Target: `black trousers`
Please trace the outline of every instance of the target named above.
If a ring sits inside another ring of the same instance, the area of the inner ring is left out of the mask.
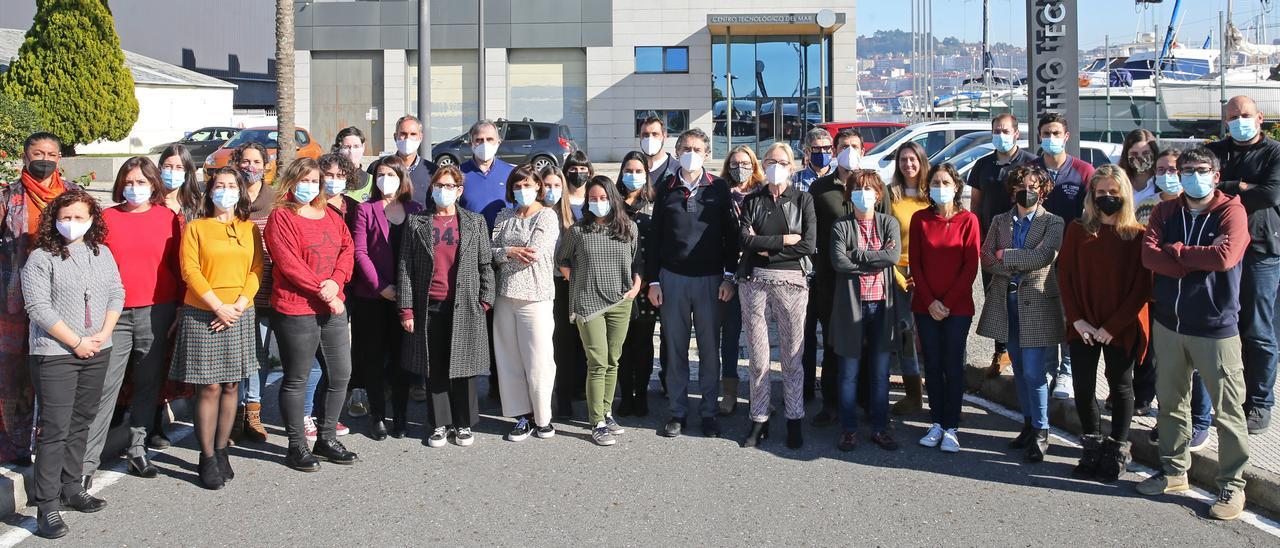
[[[397,303],[384,299],[370,299],[352,296],[347,303],[352,317],[352,337],[353,375],[367,391],[372,420],[383,420],[386,416],[386,389],[389,382],[392,393],[392,412],[397,421],[402,421],[406,418],[408,395],[411,378],[410,373],[401,367],[406,335],[399,322]]]
[[[429,364],[427,380],[429,414],[432,426],[470,427],[479,421],[477,390],[477,377],[450,378],[450,371],[453,330],[453,302],[433,301],[428,305],[426,332],[428,340]]]
[[[805,320],[802,365],[804,370],[803,395],[806,402],[814,398],[817,375],[818,324],[822,326],[822,348],[823,352],[822,367],[822,389],[823,407],[838,408],[839,396],[839,359],[832,345],[832,337],[829,322],[833,298],[831,293],[818,291],[816,285],[811,291]],[[864,374],[860,374],[859,387],[865,387]],[[865,402],[866,398],[859,396],[858,401]]]
[[[622,402],[647,399],[647,389],[654,367],[653,363],[655,352],[653,337],[657,316],[643,313],[631,319],[620,358],[618,377]]]
[[[34,504],[45,511],[58,509],[60,495],[70,497],[84,491],[80,481],[89,429],[97,413],[111,351],[106,349],[88,360],[81,360],[73,355],[57,356],[30,356],[31,376],[39,403],[39,435],[36,448]]]
[[[554,353],[557,369],[554,386],[555,390],[555,406],[557,414],[571,411],[574,399],[585,399],[586,373],[586,357],[578,330],[570,318],[571,309],[569,300],[570,290],[569,283],[562,278],[556,277],[554,281],[556,295],[553,304],[553,311],[555,318],[555,328],[553,337]]]
[[[1133,374],[1136,361],[1137,349],[1127,349],[1112,345],[1087,345],[1079,341],[1072,341],[1070,345],[1073,369],[1073,386],[1076,396],[1075,400],[1084,435],[1101,435],[1100,410],[1095,398],[1099,357],[1105,358],[1104,374],[1110,390],[1109,400],[1112,406],[1111,438],[1126,442],[1134,410]]]
[[[323,390],[323,405],[313,409],[318,421],[317,427],[321,439],[334,439],[336,426],[345,401],[347,386],[351,376],[351,348],[347,314],[300,315],[296,316],[277,312],[272,322],[280,353],[284,375],[280,387],[280,411],[286,427],[290,447],[306,447],[303,412],[307,383],[315,356],[320,352],[322,369],[325,382],[317,388],[317,398]]]
[[[1007,349],[1006,343],[999,341],[994,341],[994,351],[997,353],[1005,353]],[[992,275],[984,271],[982,274],[984,293],[989,286],[992,279]],[[983,237],[985,237],[984,233]]]

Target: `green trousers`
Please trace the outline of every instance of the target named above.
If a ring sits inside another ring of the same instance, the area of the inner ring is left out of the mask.
[[[1189,445],[1191,434],[1190,403],[1192,372],[1198,370],[1211,396],[1219,443],[1219,468],[1216,482],[1218,487],[1242,491],[1245,485],[1243,472],[1248,460],[1248,437],[1243,403],[1245,396],[1240,338],[1213,339],[1176,333],[1157,322],[1152,322],[1155,344],[1155,366],[1157,370],[1159,449],[1164,471],[1168,475],[1185,476],[1191,464]]]
[[[593,428],[603,422],[607,414],[611,414],[616,387],[619,361],[629,326],[633,303],[632,299],[625,299],[589,321],[578,321],[577,325],[586,355],[587,367],[586,394],[588,409],[588,421]]]

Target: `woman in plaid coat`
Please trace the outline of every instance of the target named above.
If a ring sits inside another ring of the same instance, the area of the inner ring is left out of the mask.
[[[977,334],[1007,343],[1013,367],[1017,392],[1024,417],[1024,428],[1009,447],[1026,450],[1025,459],[1029,463],[1041,462],[1048,447],[1048,385],[1045,368],[1045,353],[1064,341],[1064,317],[1053,264],[1061,247],[1064,225],[1062,218],[1046,211],[1041,204],[1053,187],[1047,173],[1040,168],[1020,167],[1011,172],[1006,181],[1006,188],[1015,201],[1014,209],[993,218],[980,255],[982,268],[992,276],[977,330]]]

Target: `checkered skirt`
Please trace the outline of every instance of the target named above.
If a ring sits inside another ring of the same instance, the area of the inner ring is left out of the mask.
[[[169,375],[170,379],[192,384],[212,384],[238,382],[258,370],[260,361],[256,332],[255,308],[250,307],[232,327],[220,332],[213,331],[209,326],[216,316],[213,312],[190,306],[183,306],[180,316],[174,355]]]

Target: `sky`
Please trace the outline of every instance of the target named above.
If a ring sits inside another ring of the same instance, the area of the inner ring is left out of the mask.
[[[1165,0],[1160,4],[1137,4],[1131,0],[1078,0],[1079,42],[1081,49],[1086,50],[1102,46],[1108,34],[1113,44],[1131,41],[1139,30],[1150,33],[1154,24],[1158,24],[1162,35],[1171,17],[1174,0]],[[966,42],[980,42],[982,34],[982,0],[933,0],[934,35],[939,38],[954,36]],[[911,30],[911,0],[894,0],[890,2],[875,2],[864,0],[857,3],[857,34],[870,35],[879,30]],[[1183,43],[1201,45],[1212,29],[1214,36],[1214,47],[1217,47],[1218,12],[1226,10],[1227,0],[1183,0],[1182,21],[1179,36]],[[1025,21],[1027,0],[991,0],[991,40],[1024,46],[1026,41]],[[1249,36],[1245,28],[1255,23],[1264,11],[1268,25],[1280,25],[1280,0],[1234,0],[1235,25]],[[1267,28],[1269,39],[1280,38],[1280,26]]]

